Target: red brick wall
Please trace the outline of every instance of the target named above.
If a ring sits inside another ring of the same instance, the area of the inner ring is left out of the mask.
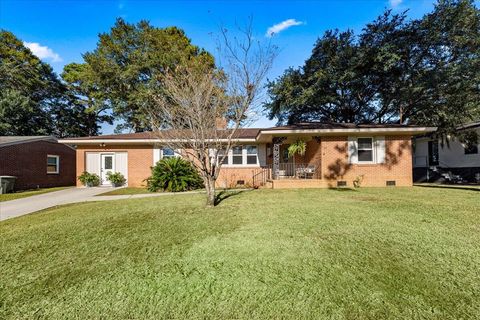
[[[384,164],[348,164],[347,137],[322,137],[320,144],[314,140],[308,141],[305,156],[297,156],[296,163],[305,162],[312,165],[316,165],[320,171],[319,177],[325,181],[319,187],[336,187],[336,181],[345,180],[348,186],[352,186],[354,180],[359,176],[363,175],[363,181],[362,186],[385,186],[387,180],[395,180],[397,186],[412,186],[411,136],[386,136],[386,160]],[[128,184],[132,187],[145,186],[144,180],[150,176],[153,163],[153,147],[149,145],[115,145],[106,147],[94,146],[77,146],[77,177],[85,170],[85,152],[120,151],[128,152]],[[217,187],[235,187],[238,180],[243,180],[246,185],[252,185],[252,179],[255,167],[244,168],[240,167],[223,167],[217,181]],[[271,164],[271,159],[267,157],[267,161]],[[77,185],[81,185],[77,180]]]
[[[77,148],[77,167],[76,171],[78,177],[86,169],[85,156],[85,152],[127,152],[128,156],[128,187],[141,187],[146,186],[146,182],[144,180],[151,176],[151,168],[153,165],[153,145],[108,145],[104,147],[96,146],[83,146],[79,145]],[[81,184],[77,179],[77,186],[81,186]]]
[[[386,150],[385,163],[381,164],[349,164],[347,148],[347,136],[343,137],[322,137],[321,145],[322,155],[322,178],[328,180],[331,186],[336,186],[336,181],[342,180],[347,181],[347,185],[351,187],[356,178],[363,175],[363,179],[362,186],[376,186],[380,187],[385,186],[387,180],[395,180],[397,186],[412,186],[412,159],[411,136],[385,136],[385,142]]]
[[[21,190],[42,187],[50,187],[75,185],[75,150],[65,145],[59,143],[44,141],[38,141],[34,142],[17,144],[0,148],[0,175],[9,175],[18,177],[15,184],[15,190]],[[47,155],[58,155],[60,158],[59,174],[47,174]]]

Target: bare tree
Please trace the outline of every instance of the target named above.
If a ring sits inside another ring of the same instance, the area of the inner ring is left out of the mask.
[[[277,48],[270,43],[265,44],[253,37],[251,20],[245,29],[238,28],[237,36],[229,33],[227,29],[221,28],[218,45],[220,68],[213,70],[207,69],[199,64],[180,67],[165,73],[160,80],[167,95],[158,95],[155,108],[150,115],[154,133],[160,140],[162,145],[174,150],[191,163],[199,172],[204,182],[207,193],[207,206],[214,206],[216,182],[223,163],[230,149],[237,144],[242,128],[260,111],[260,101],[264,87],[263,82],[277,54]],[[225,121],[227,125],[223,128],[218,127],[220,121]]]

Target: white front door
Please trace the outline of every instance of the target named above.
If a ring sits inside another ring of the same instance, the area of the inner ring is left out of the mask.
[[[114,173],[114,154],[101,154],[101,182],[102,185],[106,185],[110,184],[108,180],[107,179],[107,173],[110,172]]]

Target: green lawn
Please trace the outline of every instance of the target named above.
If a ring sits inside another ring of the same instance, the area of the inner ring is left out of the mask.
[[[417,187],[413,188],[362,189],[358,191],[314,190],[256,190],[234,194],[212,209],[203,208],[204,195],[177,195],[130,200],[77,204],[0,222],[0,319],[173,319],[480,319],[480,195],[479,191]]]
[[[14,193],[2,194],[0,194],[0,202],[18,199],[32,196],[61,190],[68,188],[69,187],[55,187],[53,188],[41,188],[32,190],[18,191]]]
[[[110,191],[105,193],[99,194],[99,196],[118,195],[131,195],[140,194],[151,193],[145,188],[140,188],[128,187],[124,187],[126,188],[121,188]]]

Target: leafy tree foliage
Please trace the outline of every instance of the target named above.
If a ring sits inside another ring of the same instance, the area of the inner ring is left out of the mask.
[[[90,136],[97,135],[100,129],[99,123],[113,123],[113,119],[104,95],[95,84],[93,72],[88,64],[70,63],[64,67],[63,73],[61,75],[70,94],[74,99],[70,102],[73,103],[78,104],[80,109],[84,110],[83,114],[77,115],[82,118],[81,122],[84,126],[83,130]]]
[[[162,93],[162,86],[159,75],[164,74],[166,70],[173,69],[178,65],[193,63],[214,68],[213,56],[191,43],[183,31],[175,27],[163,28],[152,27],[147,21],[141,21],[137,24],[130,24],[119,18],[109,33],[99,34],[99,41],[95,50],[84,54],[85,63],[81,65],[68,65],[64,73],[64,79],[75,87],[89,101],[88,105],[91,110],[104,110],[105,106],[111,106],[113,114],[124,123],[118,129],[132,129],[137,132],[150,129],[148,115],[149,111],[154,104],[154,96]]]
[[[48,110],[61,91],[61,85],[50,67],[35,56],[12,33],[1,30],[0,35],[0,135],[24,135],[49,134],[52,130],[52,123],[48,113]]]
[[[425,15],[422,19],[407,21],[406,13],[394,14],[389,10],[364,28],[360,35],[354,36],[352,31],[328,31],[316,42],[311,56],[300,69],[289,68],[279,79],[268,84],[270,100],[265,106],[271,119],[277,118],[280,123],[318,120],[325,121],[363,123],[408,123],[438,126],[441,134],[452,132],[459,124],[473,120],[480,115],[480,12],[471,0],[441,0],[436,5],[432,13]]]
[[[88,130],[92,121],[96,123],[99,119],[96,117],[92,120],[85,111],[85,107],[77,102],[76,97],[69,93],[67,89],[57,76],[49,65],[43,62],[37,57],[18,39],[10,32],[1,29],[0,34],[0,135],[54,135],[61,137],[85,135],[98,133],[98,127],[94,130]]]

